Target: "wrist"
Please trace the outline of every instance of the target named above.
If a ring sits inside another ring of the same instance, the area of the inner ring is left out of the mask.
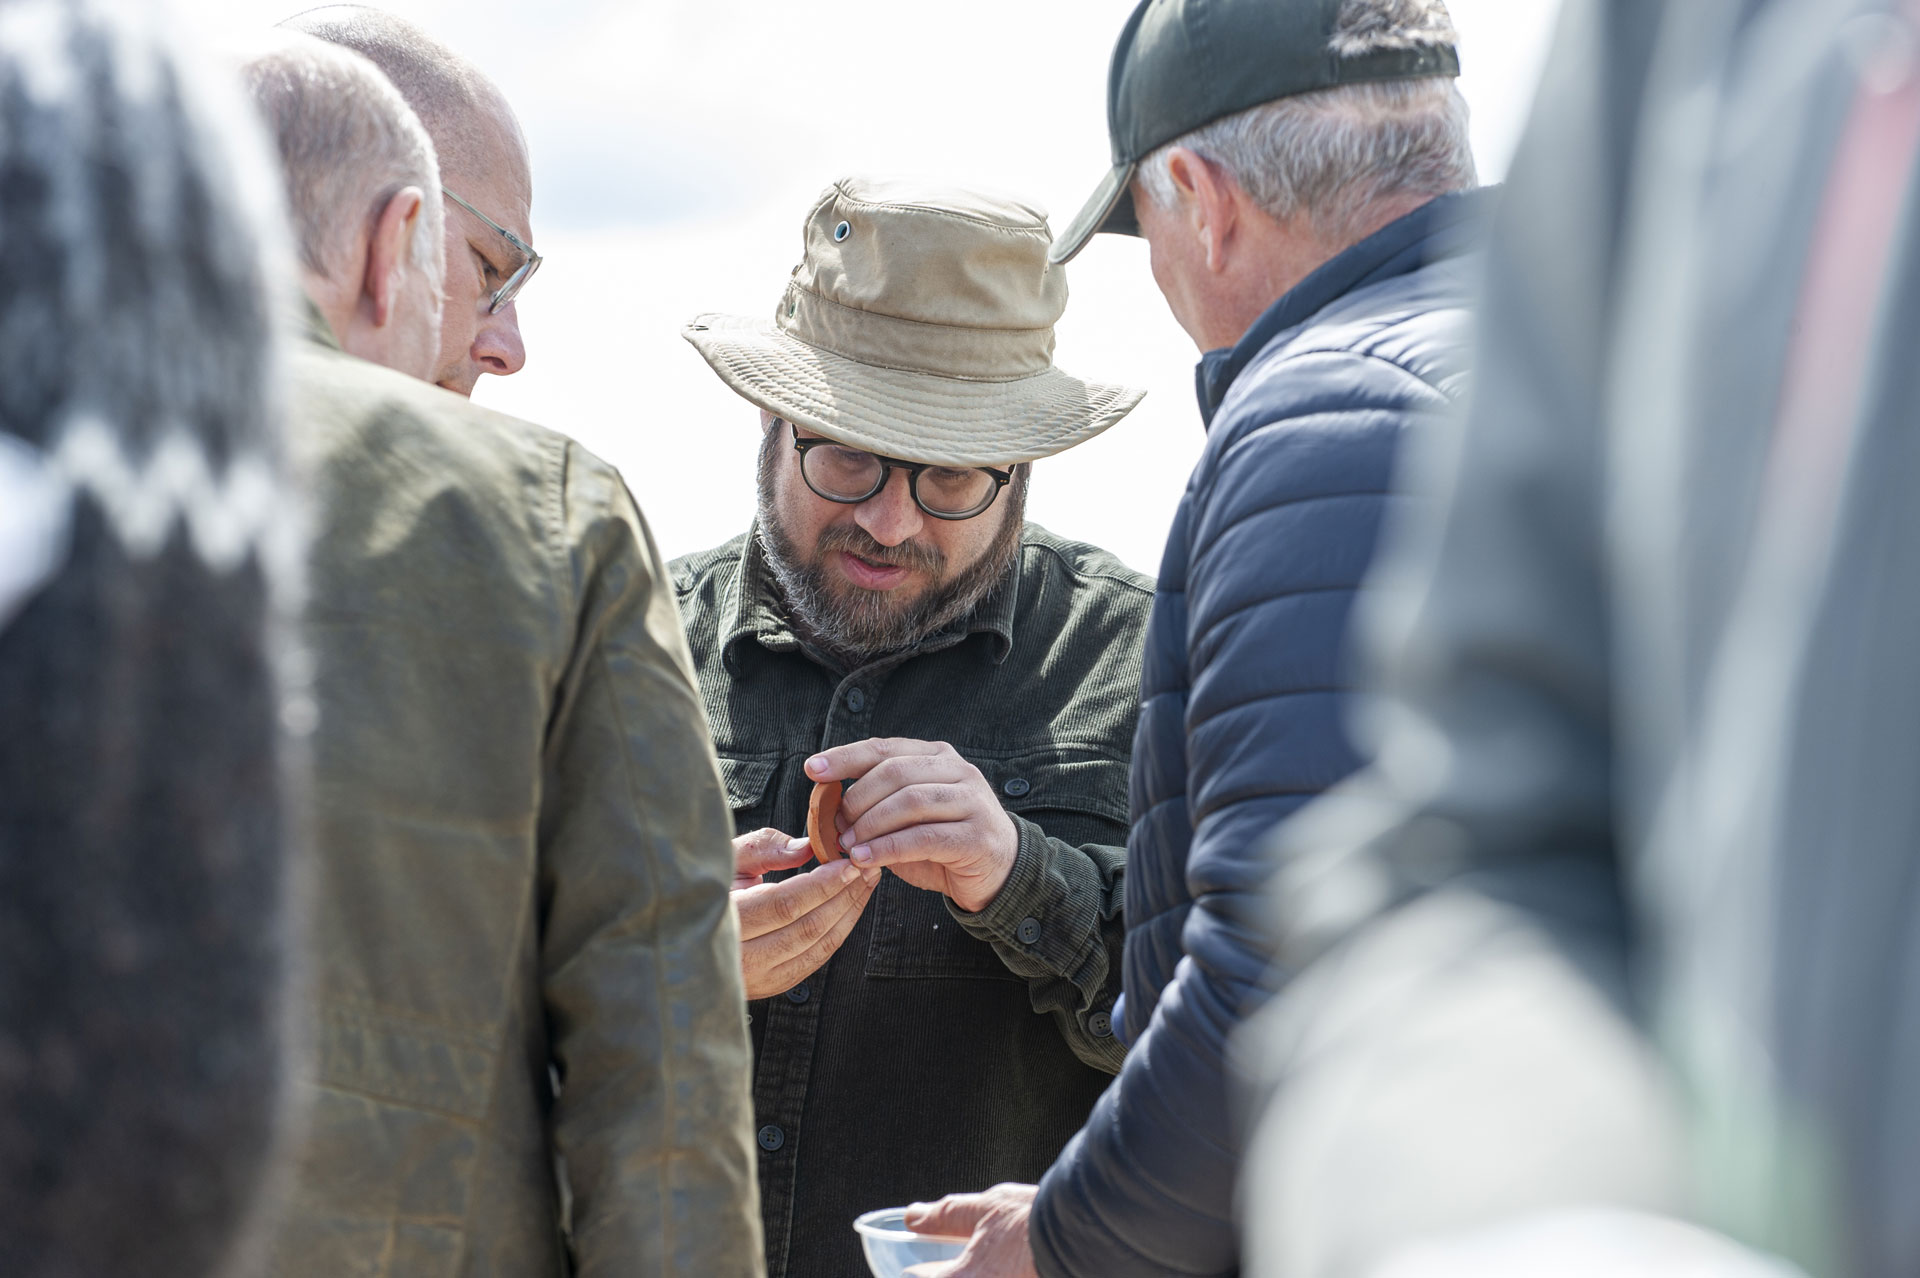
[[[969,913],[980,913],[990,908],[1004,890],[1011,877],[1019,856],[1020,834],[1018,825],[1012,814],[1003,812],[1001,828],[1004,836],[991,852],[988,872],[979,879],[964,901],[956,898],[954,904]]]
[[[982,892],[976,910],[956,900],[949,900],[950,911],[969,931],[983,939],[1013,940],[1022,921],[1046,909],[1046,878],[1047,842],[1039,828],[1009,813],[1008,820],[1014,834],[1014,850],[991,893]]]

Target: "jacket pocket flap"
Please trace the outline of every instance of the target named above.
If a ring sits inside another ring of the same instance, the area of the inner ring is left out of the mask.
[[[1052,751],[1008,757],[974,759],[1007,810],[1024,815],[1052,810],[1088,814],[1125,825],[1127,821],[1128,763],[1103,756],[1066,754]]]
[[[492,1095],[494,1054],[485,1047],[452,1033],[359,1009],[335,1004],[322,1006],[317,1032],[317,1074],[320,1082],[396,1102],[477,1120],[485,1117]]]
[[[1025,980],[1010,970],[989,943],[973,937],[954,920],[941,893],[915,888],[890,873],[884,876],[867,908],[873,919],[865,972],[870,977],[899,978],[984,978],[1020,982]]]
[[[750,807],[760,802],[780,763],[781,755],[745,756],[722,753],[718,755],[721,775],[730,808],[737,809]]]

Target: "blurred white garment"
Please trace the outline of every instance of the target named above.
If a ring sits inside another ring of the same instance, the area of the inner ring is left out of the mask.
[[[42,453],[15,437],[0,432],[0,627],[5,627],[19,607],[52,576],[66,557],[72,488]]]
[[[1800,1269],[1741,1247],[1718,1235],[1668,1218],[1616,1210],[1584,1209],[1541,1213],[1498,1226],[1419,1243],[1401,1251],[1370,1273],[1369,1278],[1806,1278]]]

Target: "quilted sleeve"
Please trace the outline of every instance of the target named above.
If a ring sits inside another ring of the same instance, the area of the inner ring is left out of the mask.
[[[1192,902],[1156,916],[1135,918],[1130,892],[1125,1029],[1136,1040],[1114,1085],[1044,1181],[1031,1226],[1036,1263],[1046,1277],[1235,1273],[1239,1251],[1231,1210],[1238,1143],[1229,1111],[1225,1056],[1228,1037],[1263,994],[1268,950],[1261,940],[1261,896],[1269,871],[1262,838],[1277,823],[1359,763],[1345,733],[1347,621],[1387,512],[1395,441],[1412,420],[1449,411],[1441,391],[1391,363],[1341,351],[1294,356],[1262,372],[1244,396],[1238,389],[1189,491],[1167,565],[1187,570],[1161,582],[1136,745],[1135,827],[1128,877],[1145,879],[1141,898]],[[1184,892],[1152,892],[1152,876],[1173,872],[1183,825],[1191,830]],[[1152,973],[1174,973],[1157,994]]]

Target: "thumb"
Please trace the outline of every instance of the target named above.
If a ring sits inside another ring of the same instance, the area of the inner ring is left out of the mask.
[[[984,1194],[954,1194],[933,1203],[914,1203],[906,1209],[904,1222],[910,1231],[931,1236],[961,1239],[970,1238],[981,1219],[986,1215],[989,1205]]]
[[[812,855],[807,839],[795,839],[776,829],[764,828],[737,837],[733,842],[736,877],[754,878],[769,872],[796,867],[805,863]]]

